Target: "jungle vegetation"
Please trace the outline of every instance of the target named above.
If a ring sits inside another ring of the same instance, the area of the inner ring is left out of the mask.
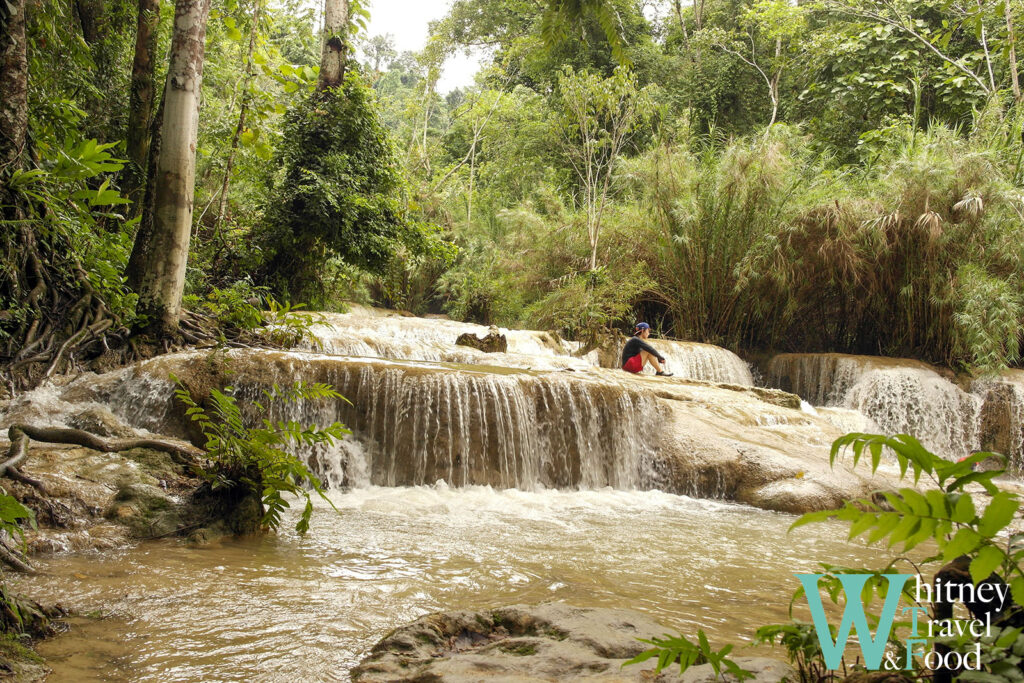
[[[916,357],[959,369],[989,370],[1019,363],[1024,317],[1024,134],[1016,34],[1024,9],[1020,0],[552,0],[455,0],[420,53],[398,53],[390,36],[366,34],[367,6],[356,0],[328,0],[324,16],[295,0],[9,0],[0,6],[0,354],[11,386],[29,382],[154,338],[165,347],[196,341],[212,318],[232,318],[232,302],[255,309],[292,303],[329,311],[355,301],[481,322],[555,329],[584,339],[647,318],[664,334],[749,351],[834,351]],[[483,57],[474,85],[442,93],[438,84],[446,57],[470,49]]]

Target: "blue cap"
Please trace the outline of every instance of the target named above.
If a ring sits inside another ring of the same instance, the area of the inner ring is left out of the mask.
[[[636,329],[639,330],[643,330],[650,329],[650,325],[645,322],[641,322],[636,325]]]

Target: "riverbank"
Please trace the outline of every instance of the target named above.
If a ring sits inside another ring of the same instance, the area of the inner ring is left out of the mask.
[[[81,429],[106,438],[155,437],[178,439],[183,448],[203,442],[174,394],[176,375],[201,403],[213,388],[232,386],[241,405],[261,399],[265,390],[298,382],[330,384],[348,399],[276,405],[271,418],[321,425],[341,420],[354,432],[335,446],[307,445],[293,451],[323,479],[341,516],[326,507],[316,512],[308,538],[287,530],[268,536],[218,540],[199,531],[187,508],[198,482],[179,458],[142,449],[103,453],[78,446],[32,445],[23,472],[42,482],[46,497],[30,485],[11,483],[12,492],[38,513],[42,528],[27,537],[42,574],[17,581],[32,596],[65,604],[75,615],[71,633],[43,642],[39,650],[63,676],[163,680],[223,677],[236,669],[261,680],[292,669],[309,678],[331,679],[349,671],[386,632],[427,613],[557,601],[584,607],[633,608],[688,634],[701,627],[718,643],[742,641],[757,625],[785,619],[794,571],[815,570],[819,561],[856,566],[885,566],[890,554],[836,540],[846,533],[830,527],[786,533],[795,513],[832,508],[846,500],[897,486],[895,466],[883,466],[877,476],[829,461],[829,446],[843,432],[909,424],[943,424],[925,435],[955,449],[982,439],[983,430],[961,427],[984,416],[986,399],[927,366],[897,359],[821,356],[781,357],[765,376],[728,351],[706,345],[658,341],[677,377],[632,376],[548,332],[505,330],[506,351],[493,353],[454,344],[460,334],[482,334],[488,328],[358,308],[348,315],[329,314],[318,327],[320,347],[305,343],[289,350],[207,349],[168,354],[101,374],[64,378],[0,405],[0,427],[20,423]],[[1012,408],[1013,390],[999,399]]]

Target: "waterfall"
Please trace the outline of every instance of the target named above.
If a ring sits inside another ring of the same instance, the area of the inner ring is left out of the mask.
[[[738,356],[726,349],[712,345],[692,342],[662,341],[655,340],[653,343],[667,360],[669,370],[677,376],[688,379],[745,386],[753,386],[754,382],[749,365]]]
[[[318,351],[339,356],[456,363],[462,365],[483,365],[540,370],[583,369],[600,365],[598,351],[581,354],[581,343],[564,340],[553,332],[498,329],[508,340],[508,353],[487,353],[454,344],[459,335],[466,333],[484,337],[489,331],[488,327],[442,319],[405,316],[390,312],[353,306],[351,312],[344,314],[323,314],[323,321],[313,329],[320,340]],[[750,367],[734,353],[714,345],[654,339],[652,343],[669,360],[669,369],[678,377],[693,380],[749,386],[753,385]]]
[[[650,485],[649,463],[655,453],[660,411],[655,395],[599,377],[573,373],[494,372],[483,369],[455,371],[441,365],[346,359],[332,356],[289,352],[232,352],[223,359],[237,396],[245,403],[263,399],[262,390],[299,381],[328,383],[346,399],[275,404],[273,418],[323,425],[339,420],[354,432],[341,443],[330,447],[304,447],[296,451],[332,486],[382,485],[389,486],[432,484],[440,480],[456,486],[487,485],[503,488],[636,488]],[[205,360],[177,353],[74,385],[64,392],[108,405],[120,418],[134,427],[183,436],[195,434],[173,397],[174,385],[161,377],[205,372]]]
[[[487,353],[454,343],[462,333],[483,337],[490,331],[488,327],[442,319],[405,316],[390,312],[354,306],[349,314],[322,314],[322,321],[312,329],[320,342],[316,345],[306,344],[307,349],[338,356],[443,362],[471,365],[479,364],[530,369],[562,369],[569,367],[580,369],[598,365],[597,352],[580,355],[580,343],[567,341],[550,332],[498,329],[508,340],[508,353]]]
[[[593,489],[608,486],[627,490],[644,484],[643,460],[653,452],[653,437],[657,432],[658,408],[653,398],[611,385],[548,377],[482,373],[426,372],[422,369],[382,365],[336,363],[323,378],[352,402],[302,403],[284,407],[287,419],[323,424],[337,419],[350,427],[365,453],[370,483],[387,486],[431,484],[441,479],[454,486],[487,485],[504,488],[556,487]],[[336,484],[340,479],[327,471],[328,478]]]
[[[971,391],[980,398],[982,405],[980,413],[981,446],[982,450],[1004,453],[1008,458],[1008,469],[1017,474],[1024,474],[1024,371],[1010,370],[999,376],[979,379],[972,382]]]
[[[979,448],[982,399],[978,396],[964,391],[926,364],[911,360],[828,354],[783,354],[772,358],[768,368],[768,384],[795,393],[816,406],[838,407],[857,410],[884,434],[907,433],[918,438],[925,446],[947,458],[960,458]]]

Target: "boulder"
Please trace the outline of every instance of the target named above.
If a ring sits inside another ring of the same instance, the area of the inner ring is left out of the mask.
[[[471,333],[462,333],[456,340],[456,345],[465,346],[479,350],[488,353],[506,353],[508,350],[508,344],[506,336],[500,333],[497,327],[492,327],[487,335],[483,337],[479,337]]]
[[[638,639],[662,636],[668,629],[646,615],[628,609],[582,608],[560,603],[548,603],[535,606],[520,605],[476,612],[460,611],[428,615],[394,631],[377,644],[370,653],[352,672],[352,679],[359,683],[390,681],[444,681],[450,683],[490,680],[509,682],[589,680],[624,682],[643,681],[680,682],[675,669],[653,675],[654,660],[623,668],[622,663],[650,647]],[[757,683],[772,683],[793,672],[784,663],[757,658],[739,658],[758,660]]]
[[[86,408],[77,414],[72,416],[68,420],[68,426],[76,429],[80,429],[102,437],[132,438],[136,436],[136,431],[127,425],[104,406],[94,405]]]

